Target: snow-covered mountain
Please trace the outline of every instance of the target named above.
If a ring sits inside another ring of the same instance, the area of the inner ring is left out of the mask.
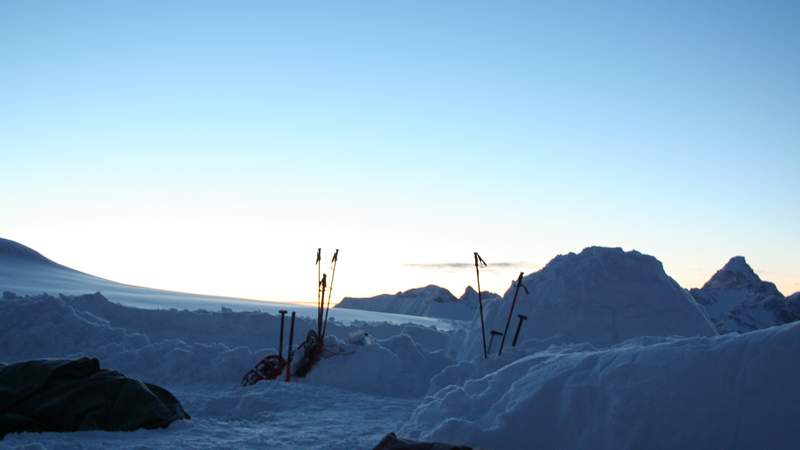
[[[521,347],[529,339],[552,339],[562,342],[586,342],[598,346],[609,346],[636,336],[709,336],[718,334],[691,296],[664,272],[663,266],[656,258],[633,251],[626,252],[619,248],[590,247],[577,254],[573,253],[557,256],[542,269],[523,278],[523,283],[529,291],[520,290],[506,343],[508,348],[517,323],[517,314],[528,316],[520,335]],[[513,284],[505,294],[502,301],[489,304],[486,315],[487,341],[491,330],[504,331],[515,289]],[[480,328],[474,326],[466,349],[473,355],[480,355]]]
[[[460,298],[456,298],[449,290],[435,285],[429,285],[424,287],[412,289],[394,294],[386,294],[365,298],[356,298],[346,297],[338,304],[337,308],[374,311],[457,320],[472,320],[475,316],[478,309],[478,299],[477,292],[469,285]],[[484,291],[482,295],[484,301],[499,299],[499,295]]]
[[[723,268],[716,272],[701,289],[691,289],[692,296],[702,305],[720,333],[735,332],[746,332],[795,321],[799,318],[791,306],[773,283],[761,280],[742,256],[735,256],[728,261]]]
[[[22,295],[36,295],[44,293],[56,296],[60,294],[73,295],[102,292],[103,296],[113,302],[145,309],[163,308],[219,310],[221,306],[236,311],[250,311],[257,310],[276,314],[280,309],[294,310],[299,316],[315,318],[317,313],[316,307],[280,302],[273,302],[178,292],[129,285],[108,280],[78,271],[52,261],[33,249],[11,240],[0,238],[0,292],[7,291]],[[353,310],[331,310],[331,317],[340,322],[363,321],[363,322],[384,321],[395,323],[415,323],[426,326],[448,329],[452,326],[442,321],[426,317],[393,315],[376,312],[369,312]]]

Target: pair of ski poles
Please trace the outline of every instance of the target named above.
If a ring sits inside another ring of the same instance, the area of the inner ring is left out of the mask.
[[[332,272],[331,276],[330,287],[327,286],[327,274],[321,274],[321,248],[317,249],[316,263],[318,270],[318,275],[317,308],[318,312],[317,327],[317,333],[322,341],[325,337],[331,301],[334,280],[338,258],[339,249],[336,249],[331,261]],[[327,307],[325,301],[326,287],[328,292]]]

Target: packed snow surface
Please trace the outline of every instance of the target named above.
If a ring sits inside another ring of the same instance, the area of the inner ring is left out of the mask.
[[[737,256],[730,259],[728,263],[721,269],[700,289],[692,289],[691,294],[704,308],[719,332],[745,332],[800,320],[800,315],[796,305],[781,294],[773,283],[762,281],[747,263],[744,257]]]
[[[458,384],[447,385],[423,400],[401,433],[413,437],[498,449],[734,449],[797,449],[796,419],[800,414],[800,392],[797,388],[798,358],[800,354],[800,322],[741,335],[687,338],[638,338],[604,350],[587,349],[585,345],[557,347],[521,358],[483,376]]]
[[[38,358],[96,356],[103,367],[118,370],[127,375],[171,389],[194,419],[185,423],[177,423],[164,430],[117,433],[95,432],[8,435],[0,444],[4,448],[209,448],[301,448],[338,449],[371,448],[387,433],[398,429],[425,393],[430,377],[454,361],[446,355],[447,334],[413,324],[361,323],[356,327],[330,323],[325,354],[307,378],[289,383],[270,381],[245,388],[238,386],[243,374],[265,355],[277,353],[279,317],[263,312],[144,310],[111,303],[100,294],[55,297],[44,295],[25,298],[7,292],[0,301],[0,362],[7,363]],[[298,319],[296,336],[302,336],[315,325],[312,320]]]

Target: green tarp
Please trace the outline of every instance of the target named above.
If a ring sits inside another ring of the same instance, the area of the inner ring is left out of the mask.
[[[75,431],[92,430],[129,431],[141,428],[162,428],[177,420],[190,418],[178,400],[163,388],[126,377],[118,372],[100,369],[99,360],[92,358],[81,358],[73,360],[38,360],[5,365],[0,364],[0,439],[8,433],[28,431]]]

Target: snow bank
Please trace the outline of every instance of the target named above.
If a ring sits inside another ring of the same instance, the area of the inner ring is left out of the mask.
[[[773,283],[762,281],[747,263],[744,257],[737,256],[730,259],[723,268],[716,272],[708,282],[700,289],[692,289],[691,294],[705,309],[708,315],[720,333],[733,332],[745,332],[791,322],[800,319],[797,309],[781,294]]]
[[[523,278],[523,282],[530,292],[520,291],[506,343],[509,347],[520,313],[528,317],[520,336],[520,345],[525,347],[531,338],[546,339],[558,336],[565,342],[587,342],[597,346],[609,346],[637,336],[709,336],[717,333],[693,298],[664,272],[662,264],[654,257],[634,251],[626,252],[618,248],[589,247],[578,254],[559,255],[539,271]],[[501,302],[490,302],[486,307],[486,333],[488,342],[490,330],[504,331],[515,288],[512,284]],[[474,324],[463,357],[470,358],[481,353],[480,324]]]
[[[608,449],[673,448],[696,449],[721,448],[760,448],[783,449],[797,448],[795,420],[800,414],[800,393],[797,389],[797,356],[800,352],[800,322],[741,335],[686,338],[641,338],[601,351],[551,350],[527,356],[486,375],[459,385],[448,385],[423,401],[402,431],[403,435],[497,449]]]
[[[426,392],[432,377],[454,361],[441,352],[427,353],[409,336],[403,333],[389,338],[361,344],[348,343],[332,336],[326,336],[326,350],[319,363],[306,378],[307,382],[334,386],[350,390],[394,397],[422,397]]]
[[[266,355],[276,353],[280,322],[279,317],[259,312],[219,312],[164,310],[144,310],[113,304],[99,294],[53,297],[49,296],[21,297],[8,293],[0,301],[0,361],[9,362],[30,359],[84,355],[98,357],[104,366],[153,383],[171,385],[205,383],[225,383],[237,386],[244,373]],[[330,323],[328,338],[331,350],[307,380],[311,383],[324,384],[385,396],[412,397],[425,395],[431,377],[453,361],[441,350],[432,352],[428,348],[449,346],[446,336],[432,329],[410,325],[372,324],[358,329],[377,337],[371,345],[358,346],[344,343],[337,336],[345,337],[356,329]],[[297,319],[295,337],[298,342],[314,325],[311,320]],[[424,345],[414,342],[419,337]]]

